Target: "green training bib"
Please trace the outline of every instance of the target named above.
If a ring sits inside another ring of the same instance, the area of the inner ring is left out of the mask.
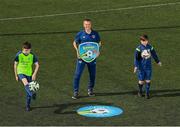
[[[23,74],[28,76],[32,76],[32,71],[33,59],[33,55],[31,54],[27,55],[27,56],[22,53],[21,54],[20,53],[18,57],[19,59],[19,60],[17,68],[17,73],[19,74]]]

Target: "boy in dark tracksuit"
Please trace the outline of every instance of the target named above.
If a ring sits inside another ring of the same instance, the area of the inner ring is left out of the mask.
[[[150,98],[150,94],[149,94],[151,78],[152,73],[151,56],[153,57],[156,63],[160,66],[162,65],[157,55],[155,50],[154,49],[149,43],[148,36],[146,35],[142,35],[140,38],[140,40],[141,44],[136,48],[134,58],[134,73],[138,72],[137,73],[139,82],[138,83],[139,90],[138,95],[138,96],[142,97],[143,91],[143,86],[145,83],[146,87],[146,98],[148,99]]]

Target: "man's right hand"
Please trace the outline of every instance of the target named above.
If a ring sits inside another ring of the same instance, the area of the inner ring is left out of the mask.
[[[80,56],[78,50],[77,53],[77,58],[80,59]]]

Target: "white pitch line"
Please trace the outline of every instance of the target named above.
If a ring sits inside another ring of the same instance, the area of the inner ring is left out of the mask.
[[[130,7],[118,8],[114,9],[98,10],[87,11],[81,12],[83,11],[78,12],[62,13],[53,14],[43,15],[34,16],[18,17],[2,18],[1,17],[0,21],[17,20],[28,19],[38,18],[51,17],[60,16],[75,15],[81,14],[94,13],[108,12],[113,11],[129,10],[136,9],[144,8],[157,7],[163,6],[174,5],[180,4],[180,2],[173,2],[175,3],[170,3],[158,4],[150,5],[134,6]]]

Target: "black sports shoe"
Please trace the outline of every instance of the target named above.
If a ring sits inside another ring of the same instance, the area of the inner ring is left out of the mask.
[[[88,89],[88,96],[89,96],[92,97],[90,96],[95,96],[95,95],[92,89]]]
[[[27,106],[26,109],[27,112],[31,111],[31,110],[30,106]]]
[[[36,94],[35,92],[32,96],[32,99],[35,100],[36,100]]]
[[[146,94],[145,98],[146,96],[146,99],[150,99],[150,94]]]
[[[138,97],[143,97],[143,94],[140,92],[138,92]]]
[[[72,99],[78,99],[79,97],[79,96],[78,92],[74,92],[74,96],[73,94]]]

